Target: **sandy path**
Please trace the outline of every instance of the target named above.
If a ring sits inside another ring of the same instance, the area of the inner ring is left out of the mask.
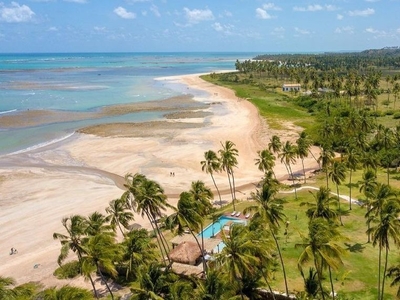
[[[11,156],[0,157],[0,188],[1,192],[0,227],[0,275],[14,277],[19,284],[33,280],[40,281],[46,285],[61,285],[66,283],[53,278],[52,273],[57,266],[56,261],[60,247],[59,242],[52,239],[53,232],[62,232],[61,218],[73,214],[87,215],[97,210],[103,213],[110,200],[120,197],[122,193],[123,176],[128,173],[143,172],[148,178],[158,181],[164,188],[171,204],[176,203],[179,193],[188,189],[192,181],[203,180],[208,186],[213,187],[210,177],[201,171],[200,162],[203,158],[204,152],[211,149],[217,152],[221,147],[220,142],[229,140],[235,143],[239,153],[239,165],[235,172],[236,183],[238,190],[237,197],[245,199],[254,188],[252,183],[257,182],[261,175],[254,164],[256,152],[266,146],[271,135],[278,133],[282,140],[293,139],[297,136],[295,130],[276,132],[271,132],[260,118],[255,107],[248,102],[237,98],[231,90],[210,84],[202,80],[197,75],[163,78],[159,80],[179,81],[188,85],[188,93],[192,88],[208,91],[209,97],[194,99],[207,105],[199,110],[203,113],[189,113],[180,119],[173,119],[157,124],[141,125],[140,130],[130,124],[114,128],[100,127],[93,129],[92,133],[103,132],[102,136],[78,133],[66,141],[30,152]],[[222,190],[228,190],[228,183],[225,174],[215,174],[216,182]],[[284,166],[278,163],[275,170],[279,177],[285,176],[286,172]],[[149,222],[136,215],[136,222],[147,228]],[[304,162],[310,168],[316,167],[315,161],[311,157]],[[11,247],[18,248],[18,255],[8,255]],[[75,284],[83,284],[80,278],[71,283]],[[293,170],[300,170],[301,165],[300,161]],[[223,198],[229,202],[230,196],[226,193]],[[170,176],[170,172],[175,172],[175,177]],[[37,268],[33,268],[37,264],[41,265]]]

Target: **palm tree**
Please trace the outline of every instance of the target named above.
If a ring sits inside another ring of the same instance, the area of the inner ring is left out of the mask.
[[[279,137],[275,135],[273,135],[270,140],[270,143],[268,145],[268,149],[274,153],[276,154],[279,153],[282,147],[282,144]]]
[[[376,175],[374,170],[370,169],[366,169],[368,170],[365,170],[362,176],[362,181],[358,182],[362,185],[360,185],[360,189],[359,191],[363,193],[366,198],[364,206],[365,205],[367,208],[367,213],[369,210],[371,205],[370,204],[370,198],[373,197],[374,190],[376,189],[377,185],[376,179],[377,179]],[[370,222],[367,221],[367,225],[368,227],[367,231],[368,239],[368,244],[370,241]]]
[[[378,245],[379,250],[378,273],[378,299],[384,299],[384,294],[385,276],[387,268],[389,245],[390,239],[392,239],[395,245],[400,246],[400,221],[398,217],[400,213],[400,206],[395,193],[388,185],[378,183],[376,188],[372,194],[372,199],[370,208],[367,214],[368,218],[368,222],[376,224],[369,229],[370,234],[371,232],[373,246]],[[381,261],[382,249],[385,249],[385,261],[382,281],[381,285]]]
[[[148,265],[142,265],[139,269],[139,288],[137,288],[136,284],[130,288],[133,295],[132,295],[131,299],[136,300],[161,300],[165,299],[165,295],[169,294],[170,290],[170,285],[179,279],[175,274],[171,274],[170,271],[163,271],[159,265],[153,263]]]
[[[342,225],[343,225],[341,218],[340,199],[339,190],[339,186],[344,180],[346,176],[346,168],[344,164],[342,162],[334,161],[331,167],[331,169],[329,173],[329,177],[331,178],[332,182],[336,184],[337,197],[339,213],[339,219]]]
[[[334,288],[332,278],[331,269],[335,270],[343,264],[341,257],[345,251],[335,242],[340,236],[336,227],[330,222],[321,218],[315,218],[309,224],[309,228],[308,239],[305,239],[305,242],[301,244],[296,244],[296,248],[300,247],[304,249],[298,260],[298,267],[301,272],[303,265],[312,260],[318,275],[321,295],[324,300],[325,298],[324,291],[322,285],[323,269],[328,267],[329,273],[333,300],[335,296]]]
[[[272,153],[272,152],[267,149],[263,149],[265,150],[257,151],[258,156],[259,157],[255,159],[255,165],[257,165],[259,170],[265,174],[269,171],[273,171],[272,172],[275,178],[276,178],[273,168],[275,165],[275,157]]]
[[[350,197],[349,204],[349,209],[352,210],[352,175],[353,171],[357,171],[356,170],[360,160],[358,151],[356,149],[353,145],[350,145],[347,149],[346,161],[345,162],[347,167],[349,171],[349,199]]]
[[[389,268],[386,276],[393,278],[393,280],[390,286],[392,286],[399,285],[396,296],[400,299],[400,264],[396,266],[393,266]]]
[[[192,193],[188,192],[182,192],[180,195],[175,212],[171,215],[167,217],[166,222],[168,228],[175,231],[178,235],[182,235],[185,231],[187,227],[195,240],[198,246],[203,257],[204,253],[204,248],[200,244],[198,239],[196,233],[200,231],[201,225],[203,222],[203,217],[200,212],[202,211],[202,203],[195,201]],[[206,266],[204,258],[203,259],[203,271],[205,275],[206,270]]]
[[[126,205],[126,201],[123,199],[116,199],[109,202],[109,207],[106,208],[106,212],[109,214],[110,220],[110,224],[115,232],[116,230],[117,225],[120,231],[121,231],[122,235],[126,235],[122,229],[121,224],[127,230],[129,226],[129,222],[134,220],[134,216],[131,212],[126,210],[127,206]]]
[[[67,257],[70,250],[77,254],[81,270],[80,271],[82,274],[82,256],[84,253],[83,245],[87,239],[85,236],[86,226],[85,218],[79,215],[73,215],[70,217],[62,219],[62,224],[66,231],[67,231],[67,235],[59,233],[53,233],[53,238],[60,240],[61,246],[61,251],[57,261],[60,267],[64,261]],[[95,286],[94,282],[90,274],[85,277],[90,280],[95,296],[98,300],[98,295]]]
[[[336,205],[337,198],[330,197],[330,190],[326,188],[321,186],[316,194],[309,192],[313,195],[315,202],[302,202],[299,206],[305,206],[309,207],[306,212],[307,217],[309,218],[310,222],[314,219],[318,218],[322,218],[328,221],[336,221],[338,216],[336,211],[331,208],[332,204]]]
[[[150,263],[155,261],[157,255],[155,251],[156,246],[153,242],[146,229],[140,229],[138,230],[133,230],[127,233],[123,242],[122,243],[124,250],[124,254],[123,259],[128,262],[128,266],[126,272],[126,279],[128,279],[129,275],[133,276],[135,280],[138,274],[134,273],[141,265]]]
[[[196,182],[192,182],[190,191],[189,192],[192,196],[194,201],[197,202],[197,212],[202,218],[200,225],[202,245],[202,249],[204,249],[204,244],[203,227],[204,219],[213,209],[213,207],[210,201],[213,199],[213,194],[211,190],[201,181],[194,181]]]
[[[197,289],[195,293],[194,299],[205,300],[218,300],[223,299],[223,295],[228,295],[230,287],[222,277],[222,274],[216,269],[210,269],[205,280],[199,280]]]
[[[218,151],[220,155],[221,161],[221,166],[224,171],[226,171],[228,178],[230,188],[231,192],[232,198],[233,209],[236,210],[235,205],[235,201],[236,197],[235,192],[235,184],[233,168],[237,167],[238,161],[237,162],[238,151],[235,147],[234,143],[230,141],[225,141],[224,145],[221,141],[222,148]],[[232,184],[231,181],[231,177],[232,179]]]
[[[289,177],[291,177],[293,184],[295,192],[295,197],[297,200],[297,190],[294,182],[294,178],[291,166],[291,163],[295,163],[296,161],[295,157],[297,152],[296,147],[292,145],[290,141],[287,141],[281,149],[282,150],[279,154],[278,157],[280,157],[282,162],[286,167]]]
[[[167,197],[164,193],[164,189],[156,182],[148,179],[142,174],[128,174],[124,177],[126,181],[125,186],[128,190],[123,194],[122,198],[126,200],[132,210],[142,216],[146,215],[153,229],[156,234],[157,240],[163,260],[164,260],[165,256],[170,264],[168,253],[169,253],[169,247],[158,225],[158,221],[163,215],[162,211],[171,206],[167,202]]]
[[[289,294],[286,273],[285,267],[282,256],[278,241],[276,235],[280,226],[280,223],[282,223],[286,217],[283,211],[283,206],[284,200],[275,198],[276,192],[277,194],[277,189],[266,184],[264,184],[261,191],[256,189],[256,193],[252,193],[251,195],[256,204],[248,207],[244,210],[244,214],[251,212],[256,212],[253,216],[253,220],[259,219],[263,220],[260,222],[264,223],[269,230],[274,240],[279,255],[283,273],[284,277],[285,287],[287,296]]]
[[[115,267],[114,261],[118,260],[120,253],[118,245],[115,242],[114,236],[107,234],[99,233],[94,236],[90,237],[87,242],[83,246],[84,253],[82,259],[82,269],[84,274],[88,275],[93,272],[93,269],[97,271],[110,294],[112,299],[115,299],[109,285],[103,274],[103,270],[109,274],[114,278],[117,274],[116,265]]]
[[[265,243],[253,237],[254,233],[250,232],[247,226],[240,224],[233,224],[230,228],[228,238],[223,231],[222,234],[222,241],[224,242],[225,246],[220,253],[216,257],[216,262],[226,270],[228,279],[233,284],[238,284],[238,288],[242,299],[244,299],[243,290],[243,279],[247,276],[256,275],[259,270],[259,266],[263,263],[260,259],[259,254],[266,252],[264,247]]]
[[[16,296],[13,290],[13,286],[15,285],[15,281],[14,279],[10,277],[6,277],[0,276],[0,300],[15,299],[16,299]]]
[[[301,159],[302,163],[303,174],[304,178],[304,183],[306,183],[306,176],[304,164],[304,159],[308,157],[308,152],[309,154],[311,146],[311,142],[308,138],[307,135],[304,131],[302,132],[301,132],[299,137],[296,141],[297,148],[296,146],[297,154],[297,156]]]
[[[87,290],[82,288],[66,285],[60,288],[52,287],[53,288],[48,288],[38,294],[34,299],[53,300],[72,299],[76,299],[89,300],[93,299],[92,294]]]
[[[322,145],[322,150],[319,159],[318,157],[318,162],[321,166],[324,171],[325,171],[326,177],[326,187],[328,190],[329,186],[329,182],[328,181],[329,177],[328,175],[329,167],[332,163],[334,159],[334,155],[335,157],[333,150],[328,145],[324,145],[323,147]]]
[[[218,194],[219,195],[220,205],[222,208],[222,201],[220,192],[216,184],[215,179],[213,175],[214,172],[218,172],[221,168],[221,164],[219,159],[214,151],[210,150],[204,153],[205,160],[201,161],[202,169],[203,173],[204,171],[209,174],[210,174],[211,177]]]
[[[100,234],[114,235],[113,229],[111,225],[109,224],[110,218],[109,216],[106,216],[98,212],[95,212],[91,214],[86,218],[85,219],[85,234],[89,236],[94,236]]]

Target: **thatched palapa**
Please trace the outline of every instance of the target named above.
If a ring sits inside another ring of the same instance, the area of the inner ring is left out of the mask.
[[[185,241],[180,244],[172,250],[169,254],[170,259],[174,262],[185,264],[196,265],[198,260],[201,256],[201,252],[198,246],[195,242],[187,241]]]

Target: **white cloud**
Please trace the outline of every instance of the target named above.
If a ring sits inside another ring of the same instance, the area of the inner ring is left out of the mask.
[[[50,27],[46,30],[50,32],[54,32],[58,31],[58,28],[54,26]]]
[[[66,2],[70,2],[82,4],[87,3],[87,0],[63,0]]]
[[[120,6],[115,9],[114,8],[114,13],[118,15],[120,17],[124,19],[134,19],[136,18],[136,14],[131,12],[129,12],[124,8]]]
[[[186,18],[187,19],[189,23],[194,24],[204,21],[214,20],[214,16],[211,10],[207,9],[204,10],[196,9],[191,10],[185,7],[184,10]]]
[[[265,10],[261,8],[257,8],[256,11],[256,17],[262,19],[270,19],[272,18],[270,14]]]
[[[364,0],[367,2],[373,3],[374,2],[378,2],[381,0]]]
[[[343,15],[339,14],[337,14],[337,19],[339,20],[341,20],[345,17]]]
[[[150,9],[156,17],[161,17],[161,15],[158,9],[158,7],[153,4],[150,8]]]
[[[285,29],[282,27],[276,27],[276,29],[275,27],[271,33],[271,35],[277,36],[279,38],[284,38]]]
[[[349,16],[357,16],[366,17],[374,14],[375,12],[375,10],[370,8],[368,8],[364,10],[358,10],[350,11],[348,12]]]
[[[311,33],[307,30],[298,28],[299,27],[295,27],[295,31],[300,34],[304,35],[308,35]]]
[[[215,22],[212,26],[215,31],[230,35],[232,34],[231,30],[233,27],[234,26],[228,25],[222,25],[221,23],[217,22]]]
[[[354,32],[354,28],[350,26],[346,26],[344,27],[338,27],[335,29],[335,33],[342,33],[353,34]]]
[[[127,3],[132,4],[140,2],[148,2],[152,0],[126,0]]]
[[[106,27],[93,26],[95,27],[93,29],[97,32],[107,32]]]
[[[309,5],[306,7],[297,7],[297,6],[293,8],[293,10],[298,11],[304,12],[307,11],[318,11],[323,10],[323,7],[321,5],[317,4],[315,5]]]
[[[368,33],[370,33],[375,35],[379,35],[381,36],[386,35],[386,32],[385,31],[381,31],[373,28],[371,27],[367,28],[364,30]]]
[[[294,12],[295,11],[304,12],[308,12],[325,11],[334,11],[339,9],[336,6],[332,5],[324,5],[324,6],[317,4],[313,4],[315,5],[309,5],[305,7],[299,7],[297,6],[293,7]]]
[[[262,7],[265,10],[273,10],[278,11],[282,10],[281,8],[277,6],[273,3],[265,3],[267,4],[263,4]]]
[[[24,5],[20,5],[16,2],[11,2],[11,6],[7,7],[1,2],[0,3],[0,21],[3,21],[9,23],[17,23],[33,21],[32,20],[35,14],[28,6]]]
[[[261,8],[257,8],[256,11],[256,17],[262,19],[270,19],[274,17],[267,12],[272,10],[274,11],[278,11],[282,9],[273,3],[264,3]]]
[[[233,16],[232,12],[228,11],[224,11],[224,16],[228,17],[232,17]]]

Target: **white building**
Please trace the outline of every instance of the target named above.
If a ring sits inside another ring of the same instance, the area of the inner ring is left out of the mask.
[[[283,84],[282,89],[282,91],[286,92],[295,91],[300,91],[301,89],[301,85],[299,84]]]

